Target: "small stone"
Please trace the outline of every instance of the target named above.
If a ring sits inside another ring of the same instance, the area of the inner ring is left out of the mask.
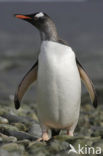
[[[1,107],[0,108],[0,115],[3,116],[1,115],[5,114],[5,110]]]
[[[11,156],[13,155],[9,155],[9,152],[5,150],[0,148],[0,156]]]
[[[22,123],[14,123],[13,125],[17,127],[20,131],[27,131],[29,129]]]
[[[7,150],[9,152],[18,151],[23,152],[24,150],[24,146],[23,145],[19,145],[16,143],[7,143],[9,144],[4,144],[2,147],[2,149]]]
[[[7,124],[0,124],[0,129],[3,130],[18,130],[18,128],[14,126]]]
[[[47,144],[44,142],[33,141],[29,143],[29,148],[32,148],[35,147],[33,148],[38,147],[45,147],[43,146]]]
[[[17,138],[12,136],[10,136],[9,138],[8,136],[8,141],[11,142],[17,142]]]
[[[8,140],[8,136],[1,133],[0,134],[0,139],[1,137],[4,142]]]
[[[4,144],[2,147],[3,149],[9,151],[9,152],[14,151],[19,149],[19,148],[18,144],[14,143],[7,143],[9,144]]]
[[[103,128],[99,126],[97,126],[93,128],[94,132],[93,130],[92,136],[95,137],[93,136],[97,137],[99,136],[103,137]]]
[[[16,142],[17,140],[17,138],[12,136],[8,137],[8,136],[1,133],[0,134],[0,138],[2,138],[3,142]]]
[[[42,134],[41,128],[39,124],[33,122],[29,129],[28,133],[29,133],[34,136],[40,138]]]
[[[65,141],[69,139],[70,138],[72,138],[70,136],[66,135],[57,135],[59,136],[55,136],[55,139],[59,141]]]
[[[40,156],[46,156],[47,154],[50,155],[49,151],[47,150],[44,142],[40,143],[42,142],[38,142],[34,141],[36,142],[31,142],[28,147],[28,151],[31,155]]]
[[[53,152],[60,153],[67,150],[69,148],[69,144],[67,142],[58,140],[55,140],[51,142],[49,148],[50,152]]]
[[[0,116],[0,124],[8,124],[8,120],[7,119]]]
[[[16,143],[21,144],[25,146],[26,148],[30,143],[31,142],[27,139],[23,139],[25,140],[21,140]]]

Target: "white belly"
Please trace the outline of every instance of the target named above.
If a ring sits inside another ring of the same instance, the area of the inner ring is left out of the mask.
[[[79,112],[81,99],[81,83],[80,78],[75,59],[75,55],[71,48],[67,46],[55,42],[47,41],[43,41],[41,47],[39,58],[38,76],[37,83],[37,92],[38,112],[39,118],[42,123],[50,127],[57,128],[64,128],[68,127],[74,123],[77,122],[79,116]]]

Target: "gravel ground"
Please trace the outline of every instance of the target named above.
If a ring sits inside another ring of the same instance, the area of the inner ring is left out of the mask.
[[[68,137],[66,134],[65,130],[62,130],[59,136],[53,137],[50,141],[46,142],[40,142],[36,141],[41,135],[41,131],[38,119],[36,113],[36,104],[26,102],[22,104],[21,108],[17,111],[15,110],[13,102],[5,102],[1,101],[0,104],[0,156],[35,156],[33,155],[40,156],[69,156],[67,155],[74,156],[79,154],[72,152],[69,153],[70,148],[71,150],[71,145],[79,152],[78,146],[83,147],[82,153],[81,151],[79,155],[85,154],[85,150],[90,147],[94,147],[94,151],[91,150],[90,153],[87,152],[88,155],[95,155],[97,154],[101,156],[103,155],[103,111],[102,98],[100,102],[99,100],[99,105],[97,109],[94,109],[90,102],[89,96],[85,94],[82,98],[82,104],[81,108],[79,121],[76,129],[74,137]],[[103,94],[103,90],[99,91],[98,90],[98,94]],[[98,151],[98,146],[102,150]]]

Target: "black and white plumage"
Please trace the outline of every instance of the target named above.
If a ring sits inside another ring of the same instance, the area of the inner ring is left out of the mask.
[[[96,94],[93,84],[86,72],[77,59],[73,50],[62,40],[58,37],[58,35],[55,24],[47,14],[40,12],[41,13],[37,13],[28,15],[16,15],[16,17],[25,20],[29,22],[33,25],[39,30],[41,37],[41,41],[40,54],[39,54],[37,62],[35,64],[25,76],[21,82],[15,95],[15,100],[14,98],[15,106],[18,109],[23,96],[30,85],[35,81],[37,81],[37,105],[38,115],[40,122],[43,134],[42,137],[43,140],[47,140],[49,139],[48,134],[48,130],[49,128],[55,130],[53,131],[54,133],[56,128],[58,130],[63,129],[67,129],[67,134],[73,137],[73,133],[78,121],[80,108],[81,98],[81,79],[82,79],[87,88],[94,106],[95,107],[97,107],[97,103]]]

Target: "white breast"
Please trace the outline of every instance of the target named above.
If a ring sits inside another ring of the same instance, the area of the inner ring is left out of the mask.
[[[79,110],[81,98],[81,85],[80,78],[75,59],[75,55],[71,48],[62,44],[57,43],[55,42],[47,41],[43,41],[41,47],[41,49],[39,57],[39,62],[37,86],[38,93],[37,97],[38,103],[38,114],[40,119],[42,123],[51,127],[57,128],[62,128],[68,126],[74,122],[77,121],[79,114]]]

